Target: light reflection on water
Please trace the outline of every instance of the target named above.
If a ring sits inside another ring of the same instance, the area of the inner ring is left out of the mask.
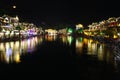
[[[81,38],[76,38],[76,53],[79,55],[83,55],[84,54],[88,55],[92,57],[92,56],[96,57],[98,61],[103,61],[107,63],[109,63],[115,65],[116,65],[115,58],[114,54],[113,49],[107,47],[107,45],[103,43],[100,43],[91,39],[86,39],[88,38],[79,37]]]
[[[56,35],[45,35],[45,40],[50,41],[55,41],[57,37]]]
[[[42,38],[40,37],[33,37],[31,38],[19,41],[16,41],[12,42],[14,41],[8,42],[1,42],[0,45],[0,58],[1,62],[11,63],[14,62],[19,63],[20,61],[20,56],[26,54],[26,53],[34,51],[36,46],[40,43],[42,43]]]
[[[45,35],[45,40],[50,42],[55,41],[59,38],[62,42],[64,44],[69,44],[67,45],[71,46],[73,41],[73,37],[71,36],[59,36],[59,37],[55,35],[52,35],[48,36],[50,35]]]
[[[76,53],[79,56],[81,56],[85,54],[86,55],[90,56],[92,59],[92,56],[99,61],[103,61],[107,63],[113,64],[113,65],[117,66],[117,64],[113,49],[112,49],[108,47],[107,46],[107,45],[103,43],[99,43],[98,41],[94,41],[94,40],[81,37],[77,38],[76,39],[71,36],[45,36],[44,38],[42,37],[34,37],[32,38],[19,41],[3,42],[0,43],[0,62],[11,63],[19,63],[20,61],[21,56],[29,53],[34,51],[36,49],[37,45],[41,46],[40,45],[45,39],[47,42],[58,41],[59,41],[64,44],[68,46],[75,46],[71,44],[75,44]],[[55,45],[59,44],[59,42],[57,42]],[[75,40],[75,43],[74,42]]]
[[[62,43],[67,45],[68,43],[69,46],[73,46],[72,45],[74,38],[71,36],[60,36],[60,38],[59,38],[62,42]]]

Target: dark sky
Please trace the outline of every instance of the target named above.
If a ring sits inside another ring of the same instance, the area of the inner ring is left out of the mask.
[[[81,23],[85,25],[91,24],[93,22],[100,21],[104,19],[108,19],[110,17],[118,17],[120,15],[119,2],[115,0],[0,0],[0,7],[5,9],[5,10],[9,11],[9,15],[10,13],[14,14],[18,14],[18,16],[19,16],[30,22],[33,22],[39,25],[39,24],[44,23],[51,25],[56,24],[65,23],[70,24],[74,24]],[[16,10],[14,10],[9,6],[14,5],[18,6],[17,7]]]

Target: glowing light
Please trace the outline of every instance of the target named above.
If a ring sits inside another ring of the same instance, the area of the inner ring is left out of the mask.
[[[0,50],[4,51],[5,50],[4,43],[0,43]]]
[[[120,28],[120,23],[118,25]]]
[[[69,33],[72,33],[73,31],[70,27],[68,30]]]
[[[21,62],[20,59],[20,54],[17,53],[14,57],[14,58],[17,63]]]
[[[82,36],[81,38],[80,36],[79,41],[82,42],[83,40]]]
[[[19,20],[18,16],[16,16],[16,19]]]
[[[15,46],[14,46],[16,50],[19,49],[20,45],[20,43],[21,42],[17,41],[15,42]]]
[[[65,43],[67,42],[67,40],[65,36],[62,36],[62,42]]]
[[[57,30],[52,29],[48,29],[44,31],[48,33],[48,35],[56,35],[57,34]]]
[[[69,43],[69,45],[71,45],[73,40],[73,37],[72,36],[68,36],[67,39]]]
[[[82,42],[77,39],[76,42],[76,52],[80,53],[81,54],[82,54],[83,48],[83,42]]]
[[[15,10],[16,6],[15,5],[11,7],[13,7]]]
[[[42,38],[40,38],[40,41],[36,36],[35,38],[31,38],[27,40],[19,41],[12,42],[14,41],[10,42],[8,42],[0,43],[0,47],[1,55],[0,53],[1,58],[0,56],[0,61],[5,62],[9,64],[10,63],[14,63],[14,62],[18,63],[22,61],[20,61],[21,54],[25,54],[29,48],[31,52],[32,51],[36,48],[35,47],[38,43],[39,42],[43,41],[42,40]]]
[[[114,34],[113,38],[117,38],[119,36],[115,35]]]
[[[83,25],[82,24],[78,24],[77,26],[76,24],[76,29],[84,28],[83,27]]]

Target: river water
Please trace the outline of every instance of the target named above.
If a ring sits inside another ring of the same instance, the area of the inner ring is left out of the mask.
[[[0,44],[0,71],[3,72],[47,72],[79,72],[80,75],[85,77],[98,78],[110,77],[114,77],[117,75],[119,75],[120,69],[120,62],[119,53],[116,53],[117,51],[119,52],[119,50],[115,50],[117,46],[113,45],[115,44],[101,43],[96,40],[90,39],[91,38],[79,37],[75,38],[71,36],[40,36],[38,37],[33,37],[31,38],[18,41],[2,42]]]

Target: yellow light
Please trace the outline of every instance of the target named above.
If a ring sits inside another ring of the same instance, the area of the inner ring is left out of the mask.
[[[13,8],[15,9],[16,7],[14,4]]]
[[[114,34],[113,38],[117,38],[119,36],[115,35]]]
[[[120,23],[117,25],[120,26]]]
[[[14,58],[16,62],[17,63],[21,62],[20,59],[20,54],[18,52],[14,57]]]
[[[16,16],[16,19],[19,20],[18,16]]]
[[[77,26],[76,24],[76,27],[81,28],[83,28],[83,25],[82,24],[78,24]]]

